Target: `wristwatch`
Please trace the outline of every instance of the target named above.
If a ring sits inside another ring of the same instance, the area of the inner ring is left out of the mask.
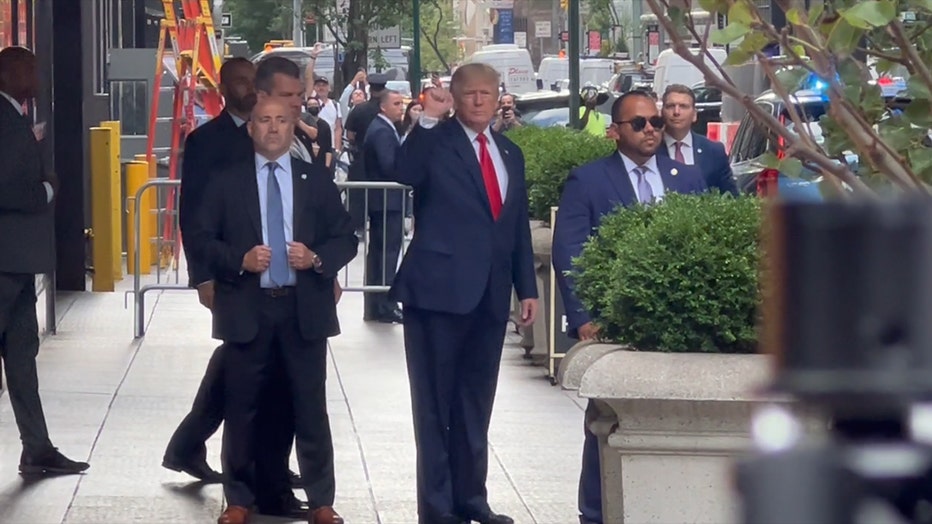
[[[322,266],[322,262],[319,256],[315,253],[312,258],[311,262],[312,266],[315,271],[319,271]]]

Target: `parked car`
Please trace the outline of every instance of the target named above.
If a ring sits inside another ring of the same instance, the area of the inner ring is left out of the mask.
[[[706,136],[709,122],[721,122],[722,97],[722,93],[720,89],[700,83],[691,87],[695,97],[695,105],[697,112],[697,119],[691,128],[695,133]]]

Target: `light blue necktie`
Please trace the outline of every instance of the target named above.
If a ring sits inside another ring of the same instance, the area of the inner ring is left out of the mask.
[[[285,239],[285,229],[282,196],[280,186],[275,175],[275,170],[280,166],[275,162],[268,162],[267,202],[266,211],[267,218],[268,240],[272,252],[269,270],[269,275],[273,285],[280,287],[285,285],[289,277],[289,269],[287,257],[287,247]]]
[[[637,176],[638,183],[637,186],[639,201],[641,203],[648,204],[653,201],[654,197],[652,188],[646,178],[647,167],[640,166],[634,169]]]

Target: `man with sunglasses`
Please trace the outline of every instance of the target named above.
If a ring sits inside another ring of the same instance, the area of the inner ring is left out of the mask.
[[[697,193],[707,190],[701,170],[655,153],[663,140],[664,119],[660,116],[654,100],[645,92],[633,91],[620,96],[612,106],[612,123],[608,134],[616,140],[617,152],[571,171],[561,196],[553,237],[553,264],[565,308],[569,335],[580,340],[598,339],[598,328],[573,292],[573,281],[566,273],[572,269],[572,259],[580,255],[583,246],[593,232],[597,230],[603,217],[619,206],[648,205],[663,198],[666,192]],[[597,438],[588,428],[598,415],[595,405],[590,402],[586,411],[585,438],[579,494],[580,523],[585,524],[602,524],[601,484]]]

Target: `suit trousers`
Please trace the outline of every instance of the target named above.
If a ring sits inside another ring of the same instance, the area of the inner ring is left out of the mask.
[[[332,440],[326,403],[327,339],[307,341],[300,336],[295,296],[293,292],[284,296],[274,297],[263,294],[256,306],[259,316],[259,329],[255,339],[247,343],[226,342],[228,351],[225,363],[225,425],[223,444],[224,489],[228,504],[249,507],[258,499],[252,488],[257,483],[255,462],[260,456],[256,428],[263,420],[259,415],[260,402],[270,383],[275,381],[276,360],[282,363],[287,377],[286,383],[293,402],[295,437],[298,462],[310,508],[333,505],[335,493],[335,484]]]
[[[0,273],[0,357],[2,357],[7,379],[7,388],[24,450],[27,454],[38,455],[52,447],[39,394],[36,360],[39,347],[35,275],[29,274]]]
[[[369,211],[369,243],[366,258],[366,285],[391,285],[397,270],[399,257],[404,239],[404,218],[401,211],[384,211]],[[382,293],[365,293],[367,318],[388,312],[387,310],[397,306],[388,300],[388,292]]]
[[[487,514],[490,510],[487,499],[486,481],[488,468],[488,432],[496,389],[507,322],[496,318],[490,312],[490,293],[488,289],[477,310],[464,315],[445,313],[404,306],[404,331],[407,365],[411,392],[417,459],[417,489],[419,524],[429,524],[447,516],[456,515],[465,518]]]
[[[584,426],[584,445],[578,495],[578,502],[580,515],[593,524],[602,524],[603,520],[602,505],[602,491],[600,458],[598,438],[589,428],[589,423],[599,416],[591,399],[587,404]]]

